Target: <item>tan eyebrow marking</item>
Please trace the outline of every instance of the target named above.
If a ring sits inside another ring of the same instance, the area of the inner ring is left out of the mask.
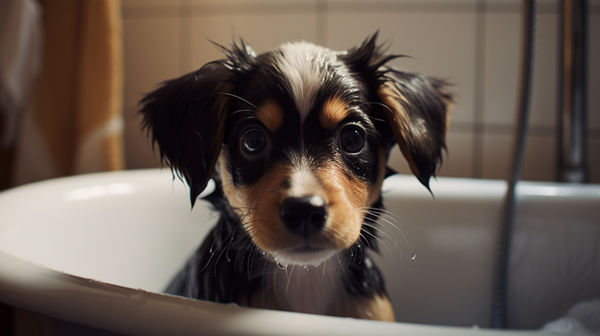
[[[280,108],[278,104],[270,100],[261,105],[256,113],[258,118],[267,128],[270,132],[275,132],[279,129],[283,122],[283,113]]]
[[[335,129],[339,123],[343,120],[348,116],[349,112],[347,108],[348,104],[344,102],[338,97],[334,97],[325,103],[320,115],[320,120],[322,125],[327,129]]]

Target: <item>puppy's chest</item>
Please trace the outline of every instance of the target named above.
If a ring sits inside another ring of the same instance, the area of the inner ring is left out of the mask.
[[[262,289],[256,292],[251,305],[255,307],[324,315],[338,315],[339,304],[346,294],[341,278],[342,269],[334,266],[332,260],[318,267],[310,266],[291,265],[283,269],[275,265],[269,275],[264,278]]]

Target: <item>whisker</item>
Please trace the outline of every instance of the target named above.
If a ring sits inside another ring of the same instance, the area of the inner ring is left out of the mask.
[[[213,220],[220,217],[221,215],[222,214],[218,213],[217,214],[207,219],[200,223],[196,226],[197,228],[211,221],[212,220]]]
[[[359,235],[362,239],[368,246],[369,249],[371,249],[371,248],[370,244],[369,239],[366,238],[362,233],[363,232],[359,232]],[[360,248],[360,244],[358,247]]]
[[[231,113],[229,116],[230,117],[236,114],[244,112],[252,112],[255,110],[247,109],[239,109],[241,110],[237,110]]]
[[[394,216],[390,213],[377,213],[377,211],[384,209],[368,208],[364,208],[369,210],[365,213],[373,215],[378,217],[378,220],[385,222],[381,224],[385,224],[388,224],[395,229],[401,234],[404,239],[406,243],[408,248],[410,249],[410,243],[404,231],[403,231],[397,226],[401,226],[404,228],[401,223],[398,222]],[[397,246],[398,245],[395,234],[391,232],[394,237],[394,240]],[[376,228],[372,224],[371,227]],[[380,230],[380,232],[385,233]],[[385,225],[382,227],[386,227]]]
[[[383,241],[373,234],[369,232],[366,230],[364,230],[364,232],[370,235],[380,243],[388,252],[392,258],[393,261],[395,266],[397,267],[397,264],[394,256],[391,252],[389,248],[383,243]],[[400,253],[400,256],[402,256],[402,253]]]
[[[235,98],[240,100],[246,103],[252,107],[256,110],[258,110],[258,107],[257,107],[253,104],[247,100],[237,95],[231,93],[225,92],[218,92],[214,94],[216,94],[223,95]]]
[[[218,237],[220,237],[223,232],[228,228],[226,227],[224,228],[223,228],[215,238],[211,244],[211,246],[209,249],[210,256],[208,261],[207,261],[205,265],[197,274],[199,274],[201,273],[207,268],[216,252],[222,245],[224,242],[224,241],[215,249],[214,250],[214,246]]]
[[[396,214],[388,210],[384,209],[373,208],[373,210],[379,211],[381,215],[385,215],[388,219],[389,218],[398,224],[401,225],[400,221],[404,222],[404,224],[408,225],[414,228],[418,228],[419,226],[406,221]]]
[[[400,233],[405,241],[406,244],[409,249],[411,248],[411,245],[406,234],[390,221],[382,217],[380,217],[381,220],[393,227],[397,229]],[[394,236],[395,238],[395,235]]]
[[[328,261],[329,260],[325,260],[322,265],[322,269],[323,271],[319,280],[320,283],[322,284],[324,278],[326,278],[326,274],[325,269],[326,271],[326,265]]]
[[[292,276],[293,273],[296,265],[294,264],[293,264],[291,269],[289,275],[287,273],[287,269],[290,267],[286,267],[286,273],[287,279],[286,292],[289,291],[289,288]]]
[[[266,278],[266,268],[268,262],[269,262],[265,257],[264,262],[262,274],[262,277],[263,279]],[[267,287],[266,281],[263,281],[263,289],[262,294],[263,302],[265,302],[266,298],[266,285]]]
[[[344,265],[343,265],[340,257],[339,254],[336,253],[335,255],[338,260],[339,265],[340,267],[340,271],[338,272],[338,276],[339,275],[343,274],[344,279],[348,278],[347,277],[347,274],[346,274]]]
[[[366,211],[366,213],[375,217],[378,219],[382,217],[384,217],[388,219],[390,224],[395,228],[400,231],[400,230],[396,225],[402,226],[402,225],[399,221],[397,216],[393,213],[384,209],[369,207],[364,207],[366,208],[361,208],[362,211]],[[395,223],[397,224],[392,224]]]
[[[388,235],[386,232],[379,228],[375,225],[366,222],[362,225],[369,227],[378,232],[379,232],[391,240],[395,245],[394,249],[398,249],[399,247],[397,240],[394,234],[392,232],[392,236]]]
[[[365,105],[376,105],[381,106],[391,111],[391,109],[386,105],[380,102],[365,102],[358,105],[359,107]],[[374,116],[369,116],[369,119],[381,122],[386,122],[386,120],[378,118],[372,117]]]
[[[280,272],[276,269],[275,268],[274,277],[273,284],[275,297],[278,299],[279,297],[278,298],[277,286],[277,281],[276,283],[277,274]]]
[[[227,251],[229,246],[231,245],[232,241],[228,239],[226,239],[230,242],[224,247],[221,252],[215,261],[214,270],[213,268],[215,278],[217,278],[217,266],[222,255]],[[228,259],[229,261],[231,260],[229,259]]]

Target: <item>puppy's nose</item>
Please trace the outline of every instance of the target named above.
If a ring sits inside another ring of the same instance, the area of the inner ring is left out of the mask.
[[[318,232],[324,227],[327,216],[327,207],[325,202],[320,196],[309,196],[307,197],[295,197],[284,200],[280,207],[280,217],[282,221],[286,226],[290,232],[304,236],[305,238],[314,233]]]

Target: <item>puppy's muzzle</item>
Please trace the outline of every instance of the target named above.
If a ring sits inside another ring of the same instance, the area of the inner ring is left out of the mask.
[[[282,222],[290,232],[301,236],[306,239],[312,234],[320,232],[324,227],[327,219],[328,211],[327,206],[323,198],[316,196],[308,196],[306,197],[291,197],[284,200],[280,207],[280,217]]]

